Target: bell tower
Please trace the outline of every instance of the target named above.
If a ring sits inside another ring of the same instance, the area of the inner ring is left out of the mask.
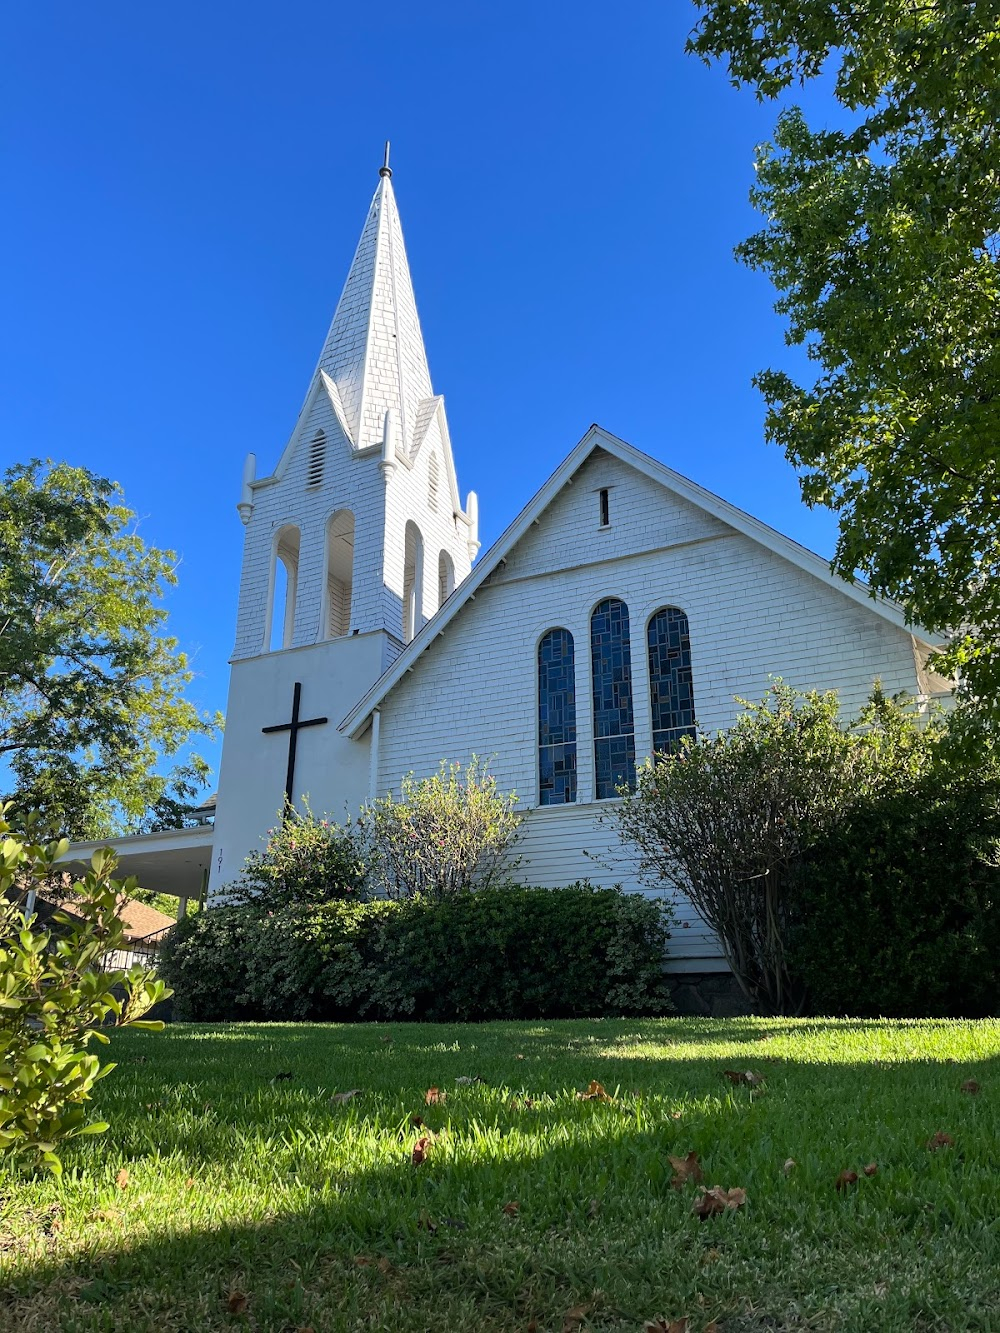
[[[271,475],[257,476],[255,454],[245,460],[238,511],[244,526],[244,552],[217,809],[211,893],[233,880],[245,858],[280,816],[287,787],[296,806],[306,797],[312,810],[338,820],[355,813],[369,794],[368,738],[350,742],[336,726],[469,571],[478,547],[478,505],[473,492],[461,506],[443,398],[433,392],[393,186],[387,146],[379,180],[342,293],[295,426]]]

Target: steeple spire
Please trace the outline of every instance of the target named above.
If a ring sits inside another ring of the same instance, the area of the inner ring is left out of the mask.
[[[382,444],[386,413],[392,409],[398,414],[400,446],[407,451],[413,447],[419,404],[434,397],[393,188],[387,141],[378,183],[358,246],[319,361],[319,367],[336,385],[355,449]]]

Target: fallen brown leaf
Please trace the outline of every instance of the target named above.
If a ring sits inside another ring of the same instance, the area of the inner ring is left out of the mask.
[[[746,1203],[746,1192],[741,1188],[724,1189],[720,1185],[709,1188],[703,1187],[701,1193],[692,1206],[692,1212],[702,1220],[730,1209],[737,1209]]]
[[[974,1079],[969,1079],[961,1084],[960,1090],[970,1095],[974,1096],[978,1095],[980,1088],[980,1084]]]
[[[702,1182],[704,1178],[697,1154],[693,1149],[686,1157],[667,1156],[669,1161],[674,1170],[674,1175],[670,1183],[674,1189],[680,1189],[689,1181],[696,1183]]]
[[[434,1105],[446,1102],[446,1093],[440,1091],[438,1087],[433,1086],[426,1091],[424,1100],[426,1105]]]
[[[432,1140],[432,1135],[424,1135],[419,1138],[412,1149],[412,1164],[417,1165],[422,1164],[426,1159],[428,1149]]]
[[[797,1164],[793,1158],[787,1158],[783,1165],[783,1172],[787,1177],[795,1169]]]
[[[576,1330],[584,1320],[586,1315],[590,1308],[590,1304],[580,1304],[566,1311],[564,1315],[563,1329],[562,1333],[575,1333]]]
[[[383,1256],[379,1258],[376,1265],[380,1273],[384,1275],[388,1274],[392,1270],[392,1265],[388,1258]]]
[[[877,1163],[872,1162],[863,1167],[863,1174],[867,1177],[874,1177],[878,1171]]]
[[[230,1313],[235,1314],[241,1314],[245,1313],[248,1307],[248,1298],[244,1293],[238,1290],[232,1290],[229,1294],[227,1301],[227,1306]]]
[[[129,1171],[125,1168],[121,1168],[117,1174],[116,1179],[116,1184],[119,1189],[123,1190],[127,1188],[129,1184]]]
[[[520,1205],[518,1201],[510,1201],[503,1206],[502,1210],[504,1214],[510,1217],[514,1217],[519,1213]]]
[[[927,1142],[926,1146],[929,1151],[936,1151],[943,1147],[954,1146],[955,1141],[951,1135],[938,1130]]]
[[[763,1077],[751,1070],[743,1071],[723,1070],[723,1077],[727,1078],[733,1085],[739,1085],[743,1084],[752,1087],[760,1087],[764,1082]]]
[[[188,1190],[192,1190],[195,1186],[195,1181],[193,1177],[188,1177],[185,1183],[185,1188]]]
[[[419,1114],[412,1114],[410,1120],[411,1127],[418,1128],[425,1126],[422,1118]]]
[[[644,1323],[644,1333],[687,1333],[689,1322],[688,1316],[675,1320],[668,1320],[658,1317]]]
[[[838,1192],[846,1191],[849,1187],[858,1182],[858,1175],[856,1171],[844,1169],[840,1172],[835,1183],[835,1187]]]
[[[597,1100],[607,1102],[611,1102],[613,1099],[599,1082],[593,1079],[590,1083],[586,1092],[576,1094],[578,1100]]]
[[[340,1105],[347,1103],[360,1094],[361,1089],[353,1089],[333,1094],[330,1099],[331,1104]]]

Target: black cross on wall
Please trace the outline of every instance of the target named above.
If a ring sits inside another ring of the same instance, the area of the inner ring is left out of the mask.
[[[278,724],[262,728],[262,733],[267,734],[287,731],[289,735],[287,770],[285,789],[285,813],[293,807],[294,791],[294,777],[298,731],[304,728],[327,723],[328,717],[319,717],[300,721],[299,714],[301,691],[301,682],[294,682],[292,716],[289,723]]]

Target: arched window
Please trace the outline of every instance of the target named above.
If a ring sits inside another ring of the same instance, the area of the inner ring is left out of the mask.
[[[429,461],[428,484],[428,501],[430,509],[436,512],[438,507],[439,472],[438,457],[433,453]]]
[[[321,428],[316,433],[311,443],[307,467],[307,487],[317,486],[322,483],[325,462],[326,442],[325,434]]]
[[[438,568],[438,605],[441,607],[454,590],[455,582],[455,574],[453,561],[447,551],[442,550],[439,555]]]
[[[574,643],[572,634],[564,629],[552,629],[542,638],[538,650],[538,738],[539,760],[539,805],[567,804],[576,800],[577,788]]]
[[[325,620],[322,637],[331,638],[349,634],[350,629],[355,518],[349,510],[341,510],[332,515],[328,521],[326,532],[326,577]]]
[[[275,537],[273,559],[271,612],[268,645],[271,650],[290,647],[293,641],[300,544],[300,530],[291,524],[279,529]]]
[[[628,608],[622,600],[611,598],[598,604],[591,617],[591,639],[595,756],[595,793],[597,800],[615,797],[619,786],[635,787],[635,754]]]
[[[421,534],[415,523],[408,521],[405,528],[404,545],[403,612],[403,639],[407,644],[422,627],[423,545]]]
[[[695,719],[688,617],[677,607],[665,607],[657,611],[648,622],[647,637],[654,753],[669,753],[676,750],[683,735],[695,736]]]

